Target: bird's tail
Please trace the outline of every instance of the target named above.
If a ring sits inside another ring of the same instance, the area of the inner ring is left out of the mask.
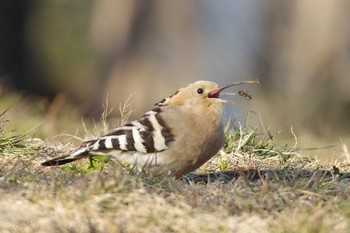
[[[79,149],[72,153],[55,158],[44,162],[40,165],[45,166],[54,166],[61,165],[77,160],[84,158],[90,157],[88,149],[85,147],[83,147]]]

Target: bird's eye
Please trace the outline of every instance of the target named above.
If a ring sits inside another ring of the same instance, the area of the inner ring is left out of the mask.
[[[202,88],[198,88],[197,91],[198,94],[202,94],[203,93],[203,89]]]

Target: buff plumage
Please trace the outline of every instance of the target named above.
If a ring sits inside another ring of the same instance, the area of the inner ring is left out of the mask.
[[[156,104],[156,107],[146,113],[138,120],[132,121],[120,127],[114,129],[109,133],[94,140],[88,141],[68,155],[63,156],[46,161],[42,165],[47,166],[62,165],[79,159],[86,158],[96,155],[110,156],[121,162],[129,163],[138,168],[154,167],[157,172],[178,177],[195,170],[211,158],[219,151],[223,144],[224,140],[224,132],[222,118],[222,106],[226,101],[218,98],[221,91],[226,88],[236,84],[220,87],[215,83],[207,81],[198,81],[182,88],[172,95]]]

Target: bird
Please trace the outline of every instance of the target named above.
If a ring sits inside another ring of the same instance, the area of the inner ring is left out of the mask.
[[[42,163],[43,166],[52,166],[61,165],[84,158],[88,158],[99,155],[112,157],[120,162],[130,164],[137,168],[138,171],[150,168],[160,174],[168,175],[179,178],[197,169],[216,154],[223,147],[224,139],[223,106],[227,101],[219,98],[220,93],[226,88],[244,83],[250,83],[255,81],[239,82],[224,86],[219,87],[219,85],[210,81],[197,81],[179,89],[173,94],[157,103],[153,109],[147,112],[138,120],[134,120],[112,130],[108,133],[93,140],[86,141],[82,145],[66,155],[51,159]]]

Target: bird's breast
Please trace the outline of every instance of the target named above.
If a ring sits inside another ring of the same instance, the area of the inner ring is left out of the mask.
[[[181,175],[185,174],[194,170],[210,159],[212,157],[219,151],[223,144],[224,140],[224,132],[221,114],[213,115],[204,114],[201,116],[191,115],[191,116],[183,119],[179,118],[176,126],[173,130],[175,137],[175,141],[170,146],[168,150],[164,152],[164,157],[167,157],[163,161],[169,162],[168,163],[169,170],[174,171],[176,174]]]

